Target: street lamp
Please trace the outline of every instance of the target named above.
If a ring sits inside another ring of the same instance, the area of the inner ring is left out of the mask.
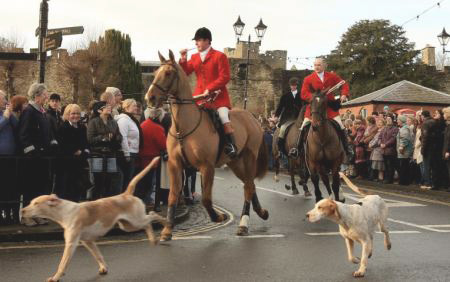
[[[443,30],[438,36],[437,35],[439,41],[443,48],[443,50],[444,56],[446,52],[450,52],[450,51],[446,51],[445,48],[449,41],[450,37],[450,36],[446,31],[444,27]]]
[[[246,109],[247,102],[248,84],[248,79],[250,60],[251,35],[249,33],[248,37],[247,46],[247,53],[246,74],[245,86],[244,99],[244,109]],[[240,42],[240,38],[242,35],[245,24],[241,19],[239,15],[237,20],[233,25],[238,44]],[[257,36],[259,40],[258,43],[261,44],[261,42],[267,28],[267,26],[263,24],[262,20],[261,18],[258,24],[255,28],[255,31]]]

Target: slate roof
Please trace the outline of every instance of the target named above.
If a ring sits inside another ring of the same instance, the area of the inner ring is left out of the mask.
[[[450,105],[450,95],[448,94],[419,85],[406,80],[404,80],[357,98],[350,100],[341,106],[346,107],[362,104],[377,103],[396,103],[419,104],[433,104]]]

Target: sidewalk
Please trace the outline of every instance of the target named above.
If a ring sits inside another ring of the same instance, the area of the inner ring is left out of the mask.
[[[383,183],[366,180],[361,180],[351,179],[352,182],[357,185],[361,188],[364,189],[364,188],[382,191],[385,192],[390,192],[404,195],[408,196],[412,196],[425,199],[439,201],[450,204],[450,192],[442,190],[426,190],[422,189],[417,185],[412,184],[407,186],[395,184],[383,184]]]
[[[63,229],[58,224],[51,222],[47,225],[41,225],[32,227],[28,227],[18,224],[14,225],[0,226],[0,243],[7,242],[43,241],[63,240]],[[189,216],[189,207],[185,205],[179,205],[176,210],[175,215],[175,223],[178,224],[184,222]],[[128,234],[117,227],[109,231],[105,236]],[[166,217],[167,206],[161,206],[162,209],[161,216]],[[158,223],[153,223],[153,227],[160,230],[162,226]]]

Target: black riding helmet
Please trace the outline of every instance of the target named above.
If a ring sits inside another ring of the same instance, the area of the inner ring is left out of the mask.
[[[193,39],[191,40],[206,39],[210,39],[208,40],[212,41],[212,36],[210,30],[205,27],[202,27],[197,30]]]

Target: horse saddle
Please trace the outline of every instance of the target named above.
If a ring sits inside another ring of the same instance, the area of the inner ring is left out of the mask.
[[[218,161],[222,152],[224,148],[225,142],[225,134],[223,126],[218,113],[217,110],[213,109],[205,108],[203,106],[202,110],[206,113],[207,113],[209,117],[212,122],[213,126],[217,132],[219,136],[219,143],[218,154],[216,158],[216,162]]]
[[[295,120],[290,120],[281,125],[281,126],[279,134],[279,138],[281,139],[285,139],[286,136],[290,127],[295,123]]]

